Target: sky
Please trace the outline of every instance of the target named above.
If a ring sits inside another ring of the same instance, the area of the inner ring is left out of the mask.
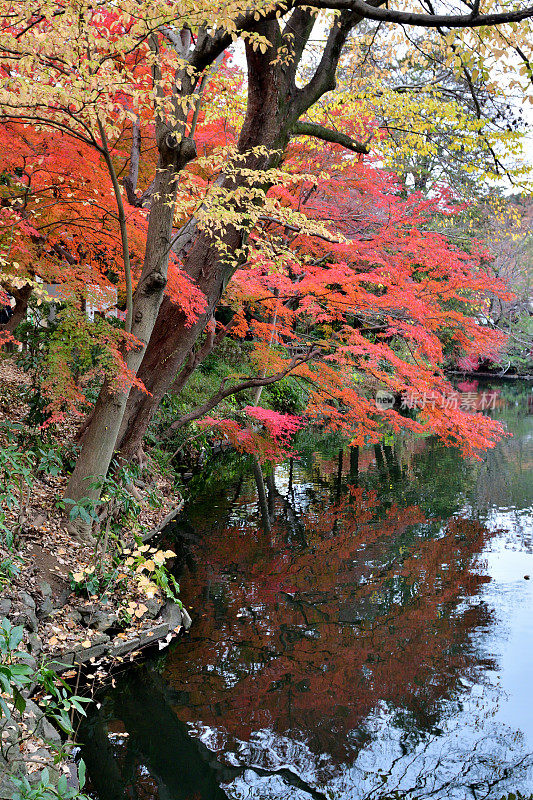
[[[533,193],[533,104],[526,102],[520,102],[519,98],[515,96],[515,103],[516,111],[521,113],[523,119],[525,124],[522,148],[523,152],[523,161],[531,166],[531,177],[530,179],[531,189]],[[244,49],[244,44],[242,40],[239,40],[233,47],[233,60],[246,74],[246,61]],[[501,181],[496,184],[506,194],[511,194],[517,191],[516,187],[513,187],[507,178],[503,177]],[[316,32],[313,36],[313,40],[323,40],[324,36],[320,34],[325,30],[320,23],[317,23]],[[497,80],[509,81],[509,75],[502,73],[495,78]],[[508,65],[511,55],[506,54],[504,57]],[[517,70],[520,65],[517,60]]]

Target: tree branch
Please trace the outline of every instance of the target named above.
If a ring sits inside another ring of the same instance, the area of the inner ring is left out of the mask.
[[[169,437],[170,433],[182,427],[192,421],[201,417],[218,405],[221,401],[230,396],[250,388],[269,385],[282,379],[299,366],[314,358],[321,353],[320,349],[311,348],[305,356],[297,356],[293,358],[286,368],[277,373],[269,376],[252,378],[232,386],[228,388],[224,388],[227,379],[223,380],[218,390],[210,399],[187,414],[172,423],[163,438]]]
[[[467,15],[441,14],[423,14],[411,12],[404,12],[387,8],[373,6],[363,0],[305,0],[306,4],[318,8],[338,10],[349,10],[357,12],[364,18],[384,22],[388,22],[435,28],[441,27],[454,28],[461,28],[487,26],[516,22],[533,17],[533,6],[514,11],[497,13],[481,14],[476,13],[475,6],[472,13]],[[299,0],[294,5],[302,4]]]
[[[139,116],[132,125],[132,145],[130,155],[129,171],[127,176],[123,180],[123,185],[126,192],[127,199],[130,204],[136,207],[141,207],[141,202],[136,194],[138,179],[141,148],[141,133]]]
[[[127,333],[131,333],[132,327],[133,297],[132,279],[126,218],[119,185],[108,144],[104,126],[98,116],[97,123],[101,138],[101,147],[111,180],[116,200],[121,238],[126,291],[126,314],[125,329]]]
[[[346,134],[325,127],[317,123],[311,122],[298,122],[294,125],[293,132],[294,136],[309,136],[340,145],[356,153],[369,154],[369,148],[367,144],[356,141]]]

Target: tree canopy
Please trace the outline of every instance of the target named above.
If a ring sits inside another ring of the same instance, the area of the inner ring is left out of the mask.
[[[9,338],[31,299],[45,298],[43,284],[59,286],[64,308],[48,354],[45,388],[54,420],[67,409],[87,415],[80,432],[82,447],[67,493],[74,499],[87,495],[88,478],[105,473],[117,449],[125,459],[139,458],[144,434],[167,391],[182,389],[203,360],[227,337],[242,343],[243,363],[212,394],[172,423],[173,431],[196,419],[206,420],[245,447],[263,448],[250,426],[250,415],[273,439],[290,424],[256,410],[262,387],[291,376],[306,395],[305,416],[342,431],[353,444],[369,443],[403,428],[436,434],[470,454],[493,443],[502,431],[492,420],[451,407],[445,365],[460,358],[497,361],[505,341],[489,317],[495,302],[509,303],[509,291],[491,268],[491,249],[471,235],[460,243],[448,231],[470,201],[492,194],[504,176],[520,191],[528,191],[528,169],[521,151],[522,122],[518,102],[531,102],[531,7],[521,3],[462,4],[465,11],[424,3],[396,8],[362,0],[313,0],[309,2],[195,3],[143,0],[114,4],[49,0],[31,8],[21,0],[0,2],[3,24],[0,40],[0,133],[3,151],[0,228],[3,303],[13,297],[16,311],[1,335]],[[85,306],[91,294],[116,297],[125,314],[124,329],[102,316],[94,326],[85,321]],[[226,398],[253,389],[249,414],[227,419],[210,413]],[[82,342],[98,359],[87,379],[71,368]],[[424,401],[424,408],[409,414],[399,404],[406,391]],[[243,41],[247,70],[245,76],[230,54],[236,42]],[[391,391],[396,405],[383,410],[374,401],[377,390]],[[89,379],[100,391],[95,403],[83,388]]]

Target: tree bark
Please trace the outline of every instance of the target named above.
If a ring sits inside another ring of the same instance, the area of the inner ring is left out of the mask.
[[[177,188],[176,175],[196,154],[194,143],[189,138],[178,141],[175,134],[167,131],[159,141],[160,154],[156,182],[156,196],[152,203],[149,220],[145,256],[142,274],[134,296],[132,333],[143,345],[124,353],[124,360],[127,367],[133,374],[137,373],[146,345],[150,338],[158,313],[166,283],[175,195]],[[65,493],[66,498],[77,501],[86,496],[95,501],[99,498],[100,490],[90,485],[92,479],[106,475],[114,450],[128,396],[129,389],[116,390],[107,379],[100,393],[91,421],[86,430],[82,448]]]
[[[23,320],[25,316],[33,289],[30,283],[19,289],[8,289],[9,293],[15,298],[15,306],[11,315],[11,316],[7,322],[0,325],[0,330],[13,333],[17,327]]]

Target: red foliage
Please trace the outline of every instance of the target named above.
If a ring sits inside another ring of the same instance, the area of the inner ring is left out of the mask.
[[[337,145],[312,145],[300,138],[290,145],[284,167],[295,176],[294,182],[274,186],[270,192],[273,212],[251,232],[248,262],[237,270],[222,300],[233,308],[237,322],[231,334],[254,340],[253,362],[259,372],[282,372],[296,352],[304,356],[292,372],[308,392],[307,418],[345,433],[354,444],[378,442],[385,432],[402,430],[438,433],[447,443],[460,445],[468,455],[491,445],[503,432],[498,422],[445,405],[451,388],[444,376],[445,361],[493,358],[502,345],[502,336],[478,322],[487,308],[487,291],[506,299],[506,288],[485,272],[486,250],[476,243],[463,252],[436,229],[435,221],[458,213],[449,192],[429,200],[417,194],[407,197],[395,177],[368,159],[348,154]],[[0,240],[8,245],[8,265],[3,285],[9,292],[9,280],[37,277],[60,288],[62,298],[80,309],[91,285],[106,293],[115,289],[123,301],[124,273],[115,202],[109,176],[97,151],[62,134],[14,124],[0,125],[0,145],[5,155],[4,170],[10,179],[1,190],[6,202],[0,212]],[[257,417],[265,431],[259,434],[237,420],[212,421],[240,447],[272,455],[277,447],[286,451],[290,428],[283,434],[273,417]],[[205,298],[172,254],[166,291],[192,324],[204,307]],[[188,220],[216,175],[216,167],[201,161],[191,163],[180,185],[180,211],[175,224]],[[234,142],[235,129],[201,112],[196,137],[202,155]],[[146,241],[147,209],[127,206],[127,221],[134,280],[139,277]],[[379,409],[373,399],[378,389],[437,398],[413,417],[397,408]],[[240,80],[234,68],[227,65],[207,84],[208,99],[224,99]],[[125,174],[131,138],[131,122],[126,121],[120,138],[111,145],[118,174]],[[122,344],[104,336],[103,342],[124,385],[135,378],[121,370]],[[140,48],[127,64],[141,85],[150,78]],[[146,188],[155,168],[150,151],[141,155],[139,186]],[[95,24],[106,26],[111,41],[119,18],[113,12],[99,13]],[[138,110],[146,139],[153,133],[146,108]],[[121,86],[116,86],[116,103],[125,109],[129,101]],[[310,233],[309,222],[325,224],[323,235]],[[300,175],[320,175],[315,186]],[[280,218],[292,213],[288,223],[276,222],[276,208]],[[75,390],[71,396],[73,406],[79,403]]]
[[[238,323],[234,330],[240,336],[252,337],[255,343],[255,364],[274,373],[285,366],[290,355],[318,348],[318,354],[292,372],[310,392],[306,416],[346,433],[354,444],[378,442],[385,431],[435,432],[448,444],[460,445],[468,455],[492,445],[501,435],[502,427],[495,421],[448,407],[446,399],[453,389],[444,376],[445,363],[463,359],[494,358],[505,337],[477,321],[487,310],[489,293],[508,298],[506,287],[483,269],[489,255],[477,242],[465,253],[434,229],[439,218],[457,213],[448,194],[429,200],[419,195],[404,197],[395,177],[374,166],[370,159],[345,158],[334,145],[307,152],[304,145],[293,145],[287,167],[303,173],[329,166],[330,176],[321,180],[312,192],[306,184],[272,189],[281,209],[289,207],[316,221],[326,221],[332,241],[269,222],[255,236],[249,262],[237,272],[227,292],[227,300],[236,310]],[[407,392],[421,400],[429,395],[434,399],[414,416],[402,413],[397,406],[383,411],[375,406],[375,392],[383,388],[398,397]]]
[[[291,455],[290,446],[290,440],[293,434],[303,426],[304,422],[301,418],[286,414],[283,414],[257,406],[245,406],[244,411],[248,417],[260,423],[264,430],[258,430],[249,422],[244,424],[232,419],[218,419],[211,417],[204,418],[200,424],[212,427],[229,440],[239,451],[257,455],[263,460],[274,460]]]

